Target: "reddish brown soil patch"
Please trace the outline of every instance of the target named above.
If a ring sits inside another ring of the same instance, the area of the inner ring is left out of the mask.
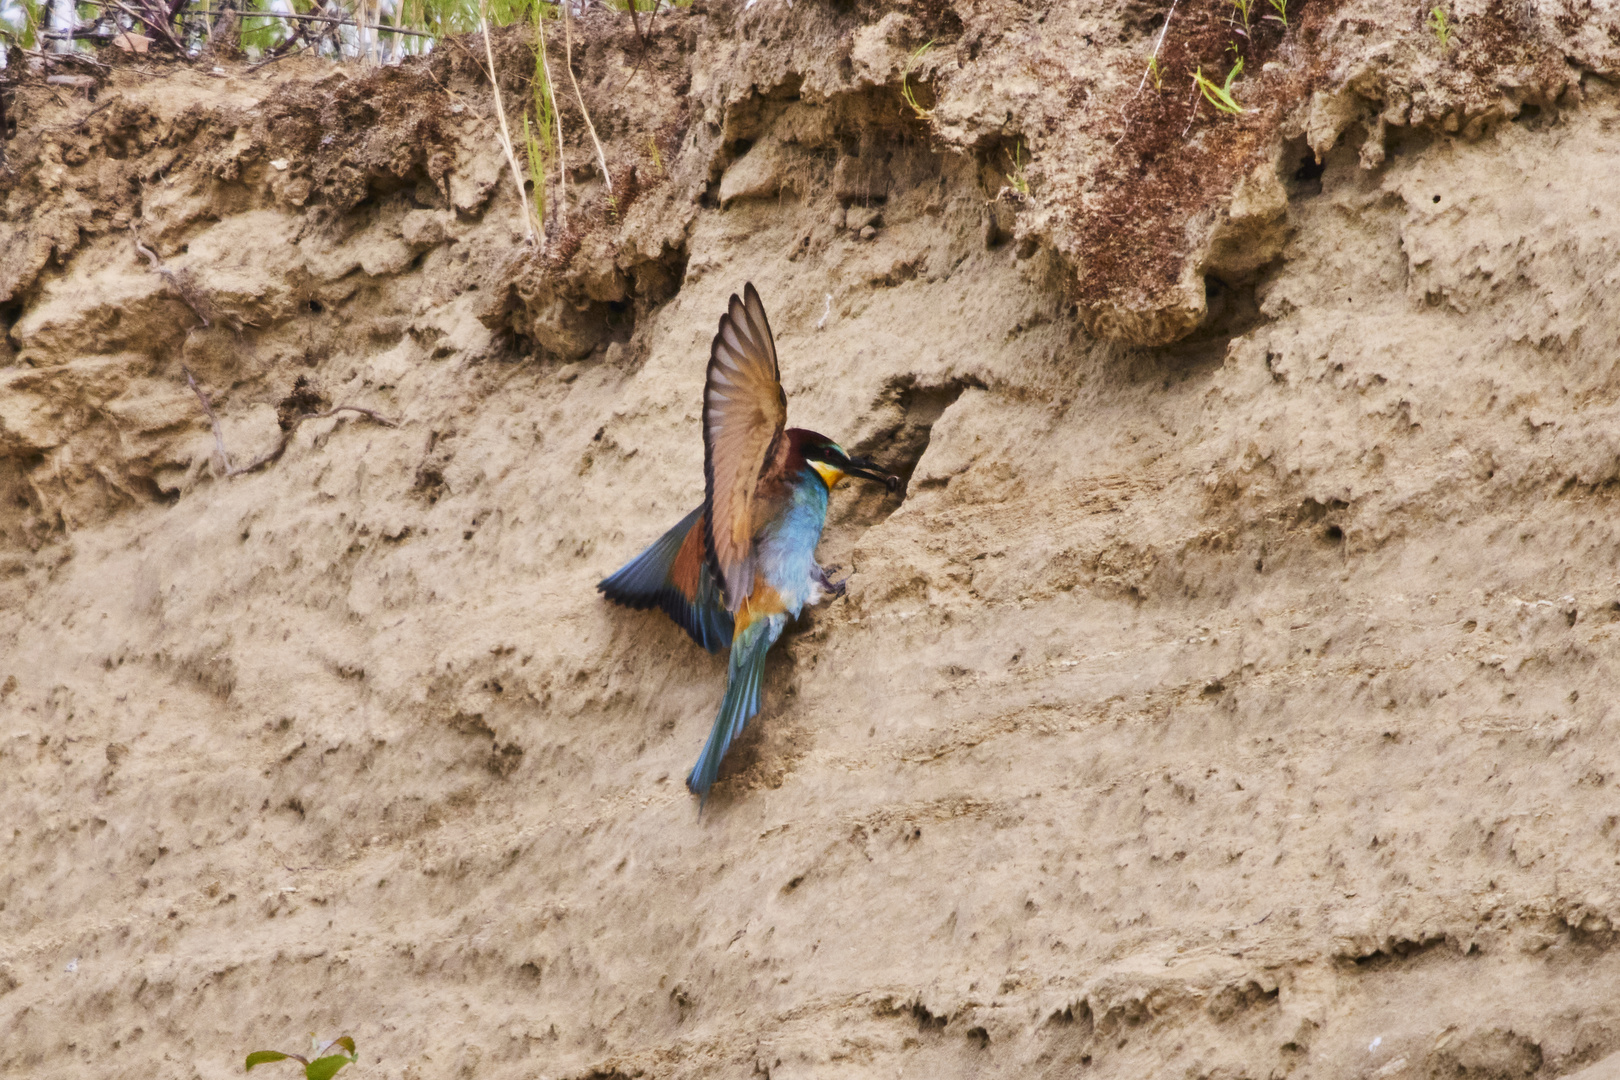
[[[1264,66],[1281,53],[1292,38],[1314,39],[1338,6],[1338,0],[1297,0],[1289,6],[1290,27],[1260,17],[1264,3],[1255,3],[1246,33],[1229,0],[1188,0],[1177,5],[1158,55],[1159,87],[1151,80],[1125,107],[1112,139],[1113,149],[1097,170],[1098,202],[1078,216],[1084,262],[1079,275],[1078,295],[1085,303],[1097,303],[1130,291],[1148,298],[1176,283],[1186,254],[1187,218],[1221,201],[1269,143],[1281,119],[1309,92],[1310,76],[1285,66],[1266,71]],[[1235,115],[1217,111],[1196,88],[1193,75],[1200,70],[1218,85],[1240,58],[1244,69],[1232,90],[1245,112]]]

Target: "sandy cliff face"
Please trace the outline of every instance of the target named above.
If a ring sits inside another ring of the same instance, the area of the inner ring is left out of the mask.
[[[19,1076],[232,1075],[245,1051],[350,1031],[367,1076],[1557,1076],[1620,1049],[1620,834],[1616,834],[1620,348],[1620,97],[1606,83],[1620,34],[1602,10],[1458,6],[1459,41],[1441,51],[1409,10],[1371,4],[1301,6],[1236,120],[1131,97],[1164,7],[823,6],[802,2],[661,18],[648,53],[606,15],[587,18],[578,69],[615,173],[615,214],[568,105],[571,225],[531,251],[495,141],[488,85],[464,49],[374,75],[296,60],[226,77],[114,70],[92,101],[30,82],[15,91],[0,286],[0,1069]],[[838,490],[822,555],[852,571],[848,596],[802,619],[770,661],[766,709],[734,750],[702,818],[681,783],[718,705],[725,669],[660,616],[604,606],[591,587],[702,499],[699,395],[708,341],[726,297],[752,279],[776,328],[792,419],[893,465],[907,493]],[[1219,7],[1190,4],[1167,40],[1191,57]],[[933,37],[923,70],[925,122],[898,95],[906,58]],[[1187,123],[1184,143],[1133,173],[1110,155],[1151,148]],[[526,44],[502,37],[502,83],[521,96]],[[1019,145],[1033,154],[1027,198],[1006,190]],[[219,415],[218,443],[186,373]]]

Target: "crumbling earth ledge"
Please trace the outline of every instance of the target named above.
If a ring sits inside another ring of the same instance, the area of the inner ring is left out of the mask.
[[[31,1076],[234,1074],[247,1050],[348,1031],[373,1076],[1564,1076],[1620,1050],[1615,715],[1620,388],[1613,371],[1620,112],[1607,12],[1454,6],[1457,40],[1441,53],[1411,9],[1303,4],[1237,87],[1252,115],[1176,114],[1186,97],[1156,97],[1176,154],[1129,173],[1133,92],[1169,6],[823,5],[801,1],[662,15],[646,56],[621,18],[586,16],[577,72],[615,176],[613,207],[567,102],[570,225],[527,249],[474,47],[376,73],[294,59],[225,78],[115,68],[91,96],[23,81],[10,101],[0,283],[0,1071]],[[680,783],[713,717],[724,669],[658,616],[604,607],[591,587],[702,497],[697,412],[706,346],[726,297],[750,279],[766,297],[796,423],[833,432],[907,477],[904,499],[839,490],[822,556],[852,569],[848,598],[808,615],[769,667],[766,710],[737,746],[701,819]],[[1166,34],[1168,81],[1196,50],[1217,9],[1183,6]],[[507,100],[523,100],[527,42],[505,31],[492,44]],[[188,370],[216,413],[229,462],[266,464],[228,477]]]

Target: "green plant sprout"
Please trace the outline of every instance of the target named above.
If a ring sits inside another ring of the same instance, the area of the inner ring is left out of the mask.
[[[1202,74],[1201,67],[1195,72],[1194,82],[1207,100],[1219,111],[1234,115],[1246,112],[1232,94],[1233,83],[1243,70],[1243,61],[1240,57],[1227,75],[1224,85],[1218,86]]]
[[[931,48],[935,41],[930,40],[911,54],[902,73],[901,94],[906,103],[920,119],[928,119],[931,114],[931,110],[924,109],[919,103],[908,81],[908,77],[916,65]]]
[[[559,198],[555,204],[559,228],[566,229],[567,185],[567,169],[563,154],[564,140],[561,118],[556,102],[555,85],[550,76],[547,46],[544,24],[544,17],[556,18],[559,14],[556,4],[548,5],[536,0],[533,15],[536,38],[536,71],[533,90],[537,118],[543,128],[549,124],[555,130],[555,139],[543,135],[541,145],[549,157],[555,157],[559,182]],[[544,229],[544,207],[542,202],[538,215]]]
[[[1277,14],[1264,16],[1265,18],[1281,23],[1285,30],[1288,26],[1287,11],[1287,0],[1268,0],[1268,2]]]
[[[523,118],[523,132],[529,176],[533,189],[535,217],[543,226],[547,199],[546,188],[549,158],[548,147],[550,140],[550,129],[543,123],[537,124],[542,137],[538,139],[526,113]]]
[[[1020,140],[1015,142],[1013,151],[1010,155],[1013,171],[1004,175],[1012,189],[1021,197],[1028,198],[1030,191],[1026,173],[1026,161],[1022,156],[1022,144]]]
[[[1251,16],[1255,0],[1232,0],[1234,12],[1241,18],[1244,36],[1247,37],[1251,22]]]
[[[547,200],[547,178],[550,164],[555,156],[555,145],[553,140],[554,106],[554,92],[550,84],[549,71],[545,55],[545,32],[543,21],[547,14],[547,4],[536,2],[531,12],[536,38],[534,73],[531,82],[532,107],[535,120],[532,128],[526,111],[523,118],[524,139],[528,169],[534,192],[534,213],[543,233]]]
[[[1430,10],[1426,25],[1436,36],[1440,46],[1443,51],[1449,48],[1450,40],[1454,30],[1447,13],[1444,8],[1437,6]]]
[[[359,1060],[352,1037],[342,1036],[323,1045],[311,1035],[312,1052],[310,1057],[276,1051],[259,1051],[248,1054],[245,1063],[245,1071],[250,1071],[258,1065],[285,1060],[293,1060],[303,1064],[306,1080],[330,1080],[341,1068]],[[335,1046],[348,1053],[329,1053]]]
[[[1150,58],[1147,69],[1147,75],[1153,84],[1155,91],[1162,91],[1162,74],[1156,55]]]
[[[665,168],[656,139],[652,136],[647,136],[647,145],[652,162],[660,177],[665,176]]]

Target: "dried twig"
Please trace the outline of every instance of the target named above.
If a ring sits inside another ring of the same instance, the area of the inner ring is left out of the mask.
[[[1149,66],[1145,68],[1137,90],[1133,97],[1139,96],[1144,88],[1152,68],[1152,64],[1156,60],[1164,41],[1177,4],[1178,0],[1173,0],[1167,12],[1165,20],[1155,44],[1153,52],[1150,57]]]
[[[359,414],[387,427],[399,427],[398,423],[373,410],[353,405],[338,405],[320,412],[299,414],[293,417],[274,447],[245,465],[232,467],[225,444],[221,423],[207,395],[200,386],[189,368],[183,366],[182,370],[209,419],[214,436],[215,450],[224,474],[228,478],[255,472],[276,461],[284,454],[302,421],[330,418],[344,412]]]
[[[40,130],[49,131],[58,131],[79,130],[91,118],[108,108],[118,100],[115,98],[109,98],[85,113],[74,121],[59,124],[43,126]]]
[[[150,271],[163,277],[200,320],[203,327],[209,327],[211,323],[191,288],[181,280],[179,276],[163,265],[156,253],[141,242],[136,223],[132,221],[130,227],[136,250],[148,260]]]
[[[595,147],[604,183],[606,187],[610,203],[613,203],[613,187],[604,152],[586,107],[582,92],[572,69],[571,52],[571,24],[570,3],[565,2],[560,5],[562,9],[565,32],[565,62],[588,132]]]
[[[305,43],[292,50],[272,55],[249,66],[244,70],[248,73],[252,73],[286,58],[303,54],[308,51],[311,46]]]
[[[63,63],[77,63],[107,71],[111,71],[111,65],[96,59],[85,53],[56,53],[35,49],[19,49],[15,50],[31,59],[40,61],[47,65]]]
[[[479,8],[479,21],[489,66],[488,72],[492,86],[500,131],[500,143],[510,168],[520,202],[527,240],[533,245],[536,238],[532,217],[529,208],[523,173],[518,164],[507,122],[490,40],[490,30],[485,17],[482,1]]]
[[[1191,110],[1187,124],[1182,133],[1181,137],[1185,139],[1190,131],[1191,126],[1197,117],[1200,104],[1199,92],[1199,88],[1196,82],[1194,82],[1191,98]]]
[[[641,47],[638,53],[637,60],[625,82],[619,89],[619,93],[623,93],[627,89],[641,69],[647,57],[648,49],[652,39],[653,26],[663,5],[659,3],[654,5],[645,33],[641,32],[638,24],[637,31],[641,39]],[[630,9],[634,15],[636,0],[630,0]]]

